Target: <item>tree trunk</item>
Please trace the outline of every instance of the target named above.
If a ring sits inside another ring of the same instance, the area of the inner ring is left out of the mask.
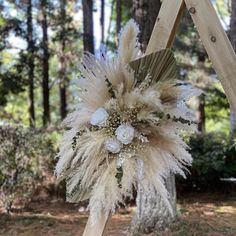
[[[49,59],[48,40],[48,34],[47,29],[48,31],[47,12],[47,0],[43,0],[41,1],[42,21],[42,30],[43,36],[42,43],[43,53],[42,64],[43,64],[42,68],[43,72],[42,71],[43,77],[42,81],[43,99],[43,125],[45,126],[49,124],[50,120],[50,114],[49,95]]]
[[[205,96],[203,93],[198,99],[198,103],[197,116],[198,126],[198,130],[201,134],[204,133],[205,133]]]
[[[232,9],[230,25],[230,39],[233,47],[236,52],[236,0],[232,0]],[[231,140],[233,141],[236,137],[236,118],[232,108],[230,108],[230,132]]]
[[[116,29],[117,35],[119,35],[121,28],[122,12],[122,5],[121,0],[116,0]]]
[[[111,5],[111,12],[110,16],[109,23],[107,31],[106,46],[106,50],[107,52],[107,48],[109,44],[109,40],[111,35],[112,22],[112,18],[114,10],[115,0],[112,0]]]
[[[151,33],[153,28],[160,9],[161,4],[161,0],[133,0],[133,14],[134,18],[139,25],[141,31],[140,34],[140,41],[142,44],[142,50],[144,50],[144,52],[146,48],[151,35]]]
[[[104,37],[105,27],[105,21],[104,14],[105,8],[105,4],[104,0],[101,0],[101,14],[100,18],[101,32],[101,44],[105,44],[104,43],[105,38],[104,40],[105,35]]]
[[[66,66],[66,57],[65,53],[66,41],[66,31],[65,27],[66,17],[66,0],[60,0],[60,16],[62,20],[61,29],[61,50],[59,58],[59,64],[60,62],[59,68],[60,66],[59,75],[60,78],[59,83],[60,103],[60,110],[61,120],[62,120],[66,117],[67,113],[67,109],[66,90],[67,85]]]
[[[232,0],[232,11],[231,15],[230,28],[230,39],[234,49],[236,52],[236,0]]]
[[[154,191],[147,193],[142,190],[140,186],[138,186],[137,199],[136,198],[137,207],[137,211],[132,221],[131,227],[130,229],[131,235],[137,235],[145,233],[157,232],[167,227],[174,219],[176,215],[176,200],[175,177],[171,172],[166,181],[166,186],[170,194],[170,199],[173,209],[174,217],[170,214],[166,206],[159,195]],[[135,19],[140,27],[140,34],[142,46],[142,49],[145,50],[152,32],[161,4],[160,0],[133,0],[133,14]]]
[[[176,215],[176,198],[175,177],[172,173],[165,181],[167,189],[170,194],[170,200],[174,216],[171,215],[165,204],[162,200],[160,196],[154,190],[151,192],[144,192],[139,186],[138,189],[136,202],[137,206],[136,214],[132,220],[132,223],[130,229],[131,235],[137,236],[145,234],[149,234],[153,232],[160,232],[160,230],[163,230],[169,226],[171,222],[175,219]]]
[[[33,37],[33,31],[32,12],[32,1],[30,0],[28,0],[27,11],[27,36],[28,50],[27,48],[28,54],[28,71],[29,91],[29,105],[28,109],[29,113],[29,123],[31,127],[34,127],[35,125],[35,117],[34,98],[34,53],[35,45]]]
[[[93,54],[94,54],[94,42],[93,23],[93,0],[82,0],[83,10],[83,39],[84,51],[87,51]]]

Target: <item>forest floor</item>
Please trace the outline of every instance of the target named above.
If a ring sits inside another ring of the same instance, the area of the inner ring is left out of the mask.
[[[87,220],[88,213],[81,207],[57,201],[40,201],[42,202],[32,203],[25,209],[15,209],[11,215],[7,215],[0,211],[0,235],[5,236],[81,236]],[[178,221],[172,225],[171,229],[157,235],[164,236],[218,236],[223,235],[232,236],[236,236],[236,197],[223,195],[205,194],[194,194],[194,195],[186,197],[178,202],[179,217]],[[134,208],[130,208],[127,210],[121,210],[112,217],[108,224],[105,235],[108,236],[123,236],[127,235],[127,230],[131,220]]]

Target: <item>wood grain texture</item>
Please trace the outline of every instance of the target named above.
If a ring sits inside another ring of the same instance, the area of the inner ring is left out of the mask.
[[[102,236],[104,232],[110,216],[111,215],[105,216],[105,214],[102,214],[100,218],[99,218],[95,224],[93,224],[92,225],[90,215],[85,228],[85,229],[83,233],[83,236]]]
[[[210,59],[211,59],[213,66],[220,79],[226,94],[232,107],[236,114],[236,56],[229,40],[221,24],[213,6],[212,5],[210,0],[185,0],[186,5],[188,9],[191,13],[190,13],[200,35],[202,41]]]
[[[171,47],[174,40],[179,23],[182,16],[182,14],[185,8],[185,5],[183,0],[163,0],[162,5],[158,16],[146,51],[146,55],[159,50]]]

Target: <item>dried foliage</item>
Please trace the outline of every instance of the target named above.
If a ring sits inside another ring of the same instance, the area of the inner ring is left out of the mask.
[[[184,130],[188,132],[194,130],[194,125],[192,113],[187,107],[185,103],[191,96],[198,95],[199,91],[189,85],[185,85],[176,79],[176,67],[173,53],[169,50],[163,50],[144,57],[140,51],[137,35],[139,31],[135,22],[131,19],[121,33],[117,57],[113,60],[106,58],[104,54],[99,59],[87,52],[79,68],[83,76],[78,81],[80,102],[75,111],[68,116],[64,122],[67,129],[60,147],[59,158],[56,168],[56,174],[59,179],[67,179],[67,200],[74,202],[90,199],[89,207],[94,222],[102,213],[108,214],[110,210],[114,211],[118,203],[123,201],[127,197],[132,197],[132,189],[139,183],[145,191],[155,188],[171,211],[168,199],[168,193],[164,185],[164,179],[170,171],[185,176],[184,171],[186,165],[190,165],[192,160],[191,155],[186,151],[188,147],[180,137],[180,133]]]

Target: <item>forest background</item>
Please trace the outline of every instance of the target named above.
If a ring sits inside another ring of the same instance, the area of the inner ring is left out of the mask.
[[[0,0],[0,174],[0,201],[4,211],[12,213],[18,203],[23,207],[31,201],[36,201],[40,199],[65,199],[65,184],[57,184],[53,175],[59,143],[63,130],[61,123],[68,113],[73,110],[79,101],[74,98],[78,89],[73,79],[80,77],[78,66],[85,50],[98,55],[101,50],[105,51],[110,57],[115,57],[120,30],[130,18],[134,18],[140,26],[140,40],[143,50],[145,50],[161,5],[161,0],[21,0]],[[187,179],[182,179],[176,176],[176,185],[178,197],[183,200],[187,194],[204,193],[231,194],[235,193],[236,161],[236,119],[230,107],[222,87],[203,46],[200,38],[187,10],[179,27],[173,48],[178,64],[178,78],[203,90],[203,94],[199,97],[191,100],[189,105],[195,113],[198,127],[198,133],[186,139],[190,147],[194,160]],[[229,37],[236,51],[236,0],[211,0],[214,6],[222,24]],[[135,231],[152,232],[161,226],[153,223],[156,217],[148,217],[149,213],[145,217],[138,219],[134,218]],[[173,182],[170,187],[176,189]],[[153,218],[147,222],[147,218]]]

